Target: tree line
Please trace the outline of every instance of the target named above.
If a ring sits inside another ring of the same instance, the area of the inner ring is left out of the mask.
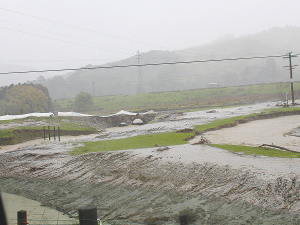
[[[32,84],[34,83],[27,84],[25,83],[23,84],[20,83],[16,85],[12,84],[8,86],[0,87],[0,115],[11,115],[28,113],[37,112],[49,112],[53,110],[53,106],[51,96],[50,98],[49,92],[47,88],[40,84]]]

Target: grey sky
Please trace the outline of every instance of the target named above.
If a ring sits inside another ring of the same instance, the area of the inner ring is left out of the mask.
[[[181,49],[208,43],[227,34],[232,34],[237,37],[254,33],[274,27],[282,27],[289,25],[300,27],[300,1],[296,0],[196,0],[153,0],[149,1],[137,0],[42,0],[0,0],[0,26],[1,38],[0,47],[2,54],[0,54],[0,64],[7,64],[20,65],[38,69],[76,68],[90,64],[97,65],[126,58],[135,55],[137,51],[144,52],[152,50],[170,50]],[[56,21],[63,24],[54,23],[46,20]],[[79,29],[71,26],[81,27],[85,29]],[[5,79],[0,74],[0,79]]]

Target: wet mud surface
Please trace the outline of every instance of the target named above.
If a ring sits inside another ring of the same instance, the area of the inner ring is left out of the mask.
[[[184,158],[183,154],[193,145],[185,145],[182,152],[174,154],[170,151],[177,150],[174,146],[162,153],[155,149],[115,152],[93,153],[77,156],[70,156],[66,154],[70,146],[57,144],[54,152],[53,144],[33,146],[30,150],[26,148],[0,155],[2,177],[0,181],[1,188],[4,192],[22,195],[31,199],[40,201],[43,205],[50,206],[71,216],[77,216],[78,207],[91,204],[97,206],[99,219],[106,220],[140,222],[152,217],[158,218],[163,224],[174,223],[180,212],[188,207],[199,214],[199,219],[208,224],[220,223],[228,224],[229,222],[258,224],[262,222],[283,220],[297,223],[300,207],[299,179],[296,170],[280,172],[274,170],[271,177],[267,170],[261,171],[261,168],[253,169],[241,164],[236,164],[234,168],[224,163],[196,162],[198,157],[194,156],[194,162]],[[205,151],[201,152],[201,146],[195,146],[197,152],[204,157]],[[226,152],[231,158],[238,159],[244,157]]]
[[[52,142],[44,142],[29,146],[20,147],[12,151],[0,154],[0,186],[3,192],[21,195],[40,202],[44,205],[52,207],[71,216],[76,217],[78,207],[94,204],[98,209],[98,217],[112,224],[142,224],[150,218],[155,218],[158,224],[178,224],[178,216],[180,211],[188,208],[197,215],[195,224],[299,224],[300,202],[300,185],[299,178],[300,172],[299,159],[280,159],[265,157],[246,156],[206,146],[188,144],[180,146],[170,146],[169,150],[161,151],[155,148],[110,152],[91,153],[77,156],[68,156],[68,151],[79,143],[73,140],[64,143]],[[146,133],[169,131],[174,129],[189,128],[193,125],[202,123],[219,118],[233,116],[251,112],[256,108],[237,108],[211,113],[207,112],[172,115],[163,117],[156,123],[138,127],[129,127],[122,130],[116,130],[100,135],[94,140],[121,138]]]

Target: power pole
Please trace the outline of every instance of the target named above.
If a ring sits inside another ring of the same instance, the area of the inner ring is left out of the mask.
[[[297,66],[299,65],[294,65],[293,67],[292,62],[292,57],[297,57],[297,55],[292,55],[292,52],[290,52],[286,54],[288,55],[283,58],[288,58],[289,60],[289,65],[287,66],[283,66],[286,67],[290,70],[290,75],[291,89],[292,101],[292,105],[294,105],[295,104],[294,99],[293,81],[292,70]]]
[[[141,70],[141,66],[139,66],[140,64],[140,60],[141,56],[139,51],[137,51],[137,56],[138,72],[138,82],[137,80],[138,86],[138,91],[137,89],[138,94],[142,93],[143,92],[142,88],[143,90],[142,85],[143,81],[142,80]]]

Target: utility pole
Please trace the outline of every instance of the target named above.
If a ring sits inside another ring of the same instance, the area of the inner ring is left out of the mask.
[[[294,102],[294,97],[293,82],[292,70],[297,66],[299,65],[294,65],[293,67],[292,62],[292,57],[297,57],[297,55],[292,55],[292,52],[287,53],[287,56],[284,56],[284,58],[288,58],[289,60],[289,65],[287,66],[283,66],[286,67],[290,70],[290,75],[291,89],[292,101],[292,105],[296,104]]]
[[[142,93],[143,92],[142,87],[142,82],[143,84],[141,72],[140,60],[141,56],[139,51],[137,51],[137,56],[138,72],[138,82],[137,80],[138,86],[138,91],[137,89],[138,94]]]

